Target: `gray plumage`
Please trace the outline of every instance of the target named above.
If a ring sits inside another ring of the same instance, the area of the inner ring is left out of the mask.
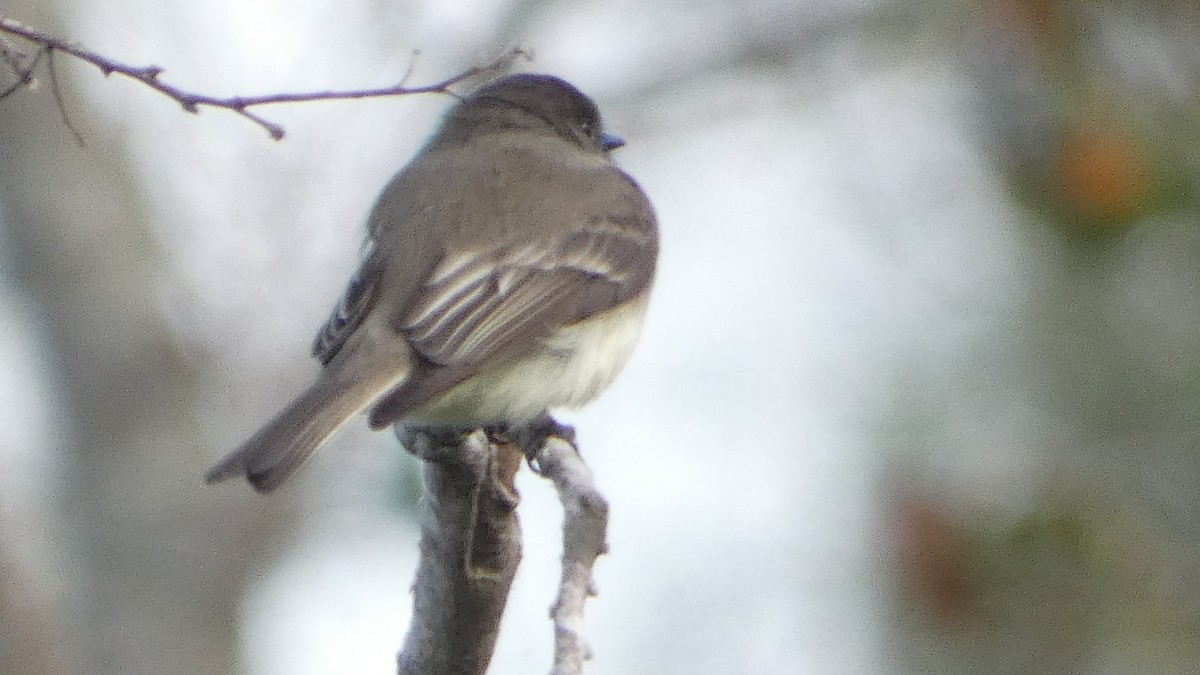
[[[325,366],[316,383],[265,427],[206,474],[209,483],[244,474],[260,492],[273,490],[347,420],[363,410],[376,430],[405,419],[462,426],[522,426],[554,407],[582,405],[598,395],[619,372],[635,343],[657,259],[658,237],[653,209],[637,184],[610,162],[608,152],[618,144],[603,132],[595,104],[569,84],[548,75],[509,76],[481,89],[454,106],[427,145],[385,188],[369,218],[367,256],[314,343],[313,353]]]

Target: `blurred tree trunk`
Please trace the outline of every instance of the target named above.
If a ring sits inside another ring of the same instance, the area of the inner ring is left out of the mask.
[[[44,492],[61,495],[72,522],[64,529],[75,540],[64,544],[79,568],[67,570],[79,602],[62,621],[82,630],[68,658],[80,673],[156,674],[173,673],[230,673],[238,671],[236,615],[242,563],[235,557],[271,513],[250,506],[247,495],[218,496],[201,485],[202,466],[213,453],[202,447],[200,412],[193,408],[194,377],[164,318],[160,288],[165,270],[121,146],[90,128],[87,109],[76,104],[72,117],[89,144],[80,149],[62,122],[44,73],[40,89],[20,92],[0,104],[0,198],[5,202],[13,260],[21,283],[39,307],[53,343],[48,350],[58,365],[62,407],[58,410],[68,461],[65,484]],[[43,30],[71,37],[53,13],[69,11],[69,3],[22,0],[7,5],[5,14]],[[75,63],[60,59],[57,67],[67,101],[80,102],[71,75],[94,76]],[[0,624],[16,619],[0,615]]]

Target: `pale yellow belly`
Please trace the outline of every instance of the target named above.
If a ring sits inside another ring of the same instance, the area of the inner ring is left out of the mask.
[[[502,423],[517,424],[534,420],[548,409],[561,407],[574,408],[592,401],[609,386],[625,365],[637,342],[649,295],[645,292],[638,298],[561,330],[536,353],[473,377],[455,387],[437,399],[405,416],[406,420],[420,423],[475,425]]]

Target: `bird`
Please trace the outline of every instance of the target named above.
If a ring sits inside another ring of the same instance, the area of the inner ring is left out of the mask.
[[[242,476],[261,494],[275,490],[344,424],[364,411],[374,431],[400,423],[461,430],[500,429],[519,434],[544,426],[552,409],[580,407],[596,398],[622,370],[638,340],[654,279],[659,249],[658,221],[642,186],[612,162],[611,153],[625,143],[604,130],[596,104],[573,85],[553,75],[520,72],[484,85],[455,102],[425,145],[385,186],[368,216],[363,260],[313,343],[312,354],[323,366],[314,382],[261,429],[206,472],[207,484]]]

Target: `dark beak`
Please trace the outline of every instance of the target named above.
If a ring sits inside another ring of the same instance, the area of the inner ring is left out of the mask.
[[[625,141],[620,137],[607,133],[602,133],[600,138],[602,147],[606,152],[615,150],[625,145]]]

